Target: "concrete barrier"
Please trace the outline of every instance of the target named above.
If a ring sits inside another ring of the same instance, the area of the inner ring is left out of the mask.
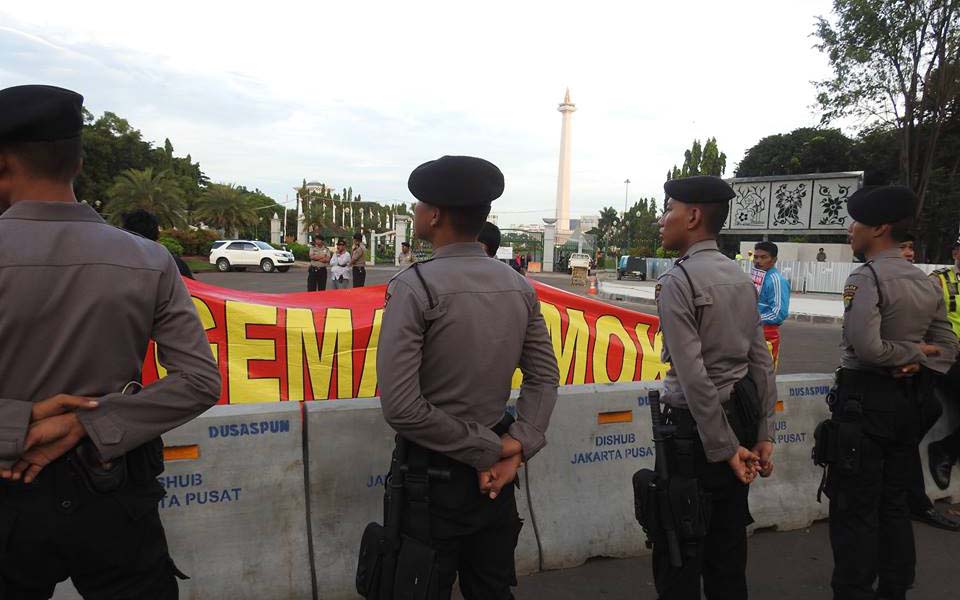
[[[168,491],[161,510],[173,557],[192,580],[181,583],[182,599],[266,598],[354,599],[354,571],[360,536],[368,521],[381,521],[383,487],[394,435],[384,422],[378,399],[308,402],[304,409],[297,403],[221,406],[164,436],[166,447],[198,448],[198,458],[169,461],[161,479]],[[631,477],[637,469],[654,466],[653,446],[648,407],[637,399],[660,387],[659,381],[561,387],[546,447],[522,472],[517,498],[519,512],[526,522],[516,553],[519,573],[576,566],[595,556],[626,557],[647,553],[643,532],[634,520]],[[798,528],[827,516],[827,504],[815,502],[821,472],[810,461],[814,427],[828,415],[824,400],[832,378],[820,374],[779,376],[774,477],[752,485],[750,503],[757,527]],[[960,406],[947,401],[944,415],[924,441],[921,453],[926,467],[926,443],[943,438],[960,422]],[[946,492],[938,490],[927,475],[927,490],[931,497],[960,499],[960,475]],[[57,588],[57,600],[79,598],[68,583]],[[304,466],[302,410],[306,410],[307,470]]]
[[[638,406],[638,397],[644,395],[653,382],[598,385],[566,386],[560,388],[557,403],[548,432],[548,444],[527,466],[530,489],[531,510],[538,530],[544,570],[577,566],[593,556],[621,557],[638,555],[646,551],[644,534],[634,518],[631,483],[633,473],[640,468],[653,467],[653,445],[649,414]]]
[[[312,593],[308,547],[301,428],[301,407],[298,403],[220,406],[163,436],[166,447],[198,447],[198,459],[167,461],[165,473],[159,478],[168,492],[160,509],[173,559],[191,579],[180,583],[181,599],[212,600],[256,597],[266,599],[310,598]],[[77,597],[58,590],[57,599]]]
[[[816,496],[823,470],[813,464],[811,457],[814,440],[814,431],[818,423],[830,416],[824,399],[832,383],[832,376],[819,374],[779,376],[777,381],[778,401],[773,435],[775,444],[773,460],[775,467],[773,476],[767,479],[760,478],[751,486],[750,499],[751,512],[755,520],[754,528],[772,527],[782,530],[805,528],[816,520],[826,518],[828,513],[827,497],[822,503],[817,503]]]
[[[361,534],[370,521],[383,522],[383,492],[395,435],[384,421],[378,399],[365,400],[342,400],[308,403],[307,416],[310,453],[309,460],[311,514],[318,597],[333,600],[356,598],[354,577]],[[539,570],[539,556],[536,538],[530,522],[526,495],[521,487],[517,496],[518,510],[527,523],[522,532],[517,551],[518,570],[524,574]],[[521,479],[525,481],[526,474],[521,471]]]

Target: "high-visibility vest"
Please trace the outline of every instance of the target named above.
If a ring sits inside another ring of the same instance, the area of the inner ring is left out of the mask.
[[[944,296],[947,312],[947,316],[950,321],[955,333],[960,337],[960,310],[958,310],[958,281],[957,272],[952,268],[935,270],[932,274],[937,276],[940,281]]]

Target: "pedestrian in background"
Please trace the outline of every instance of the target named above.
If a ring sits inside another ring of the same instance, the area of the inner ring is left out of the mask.
[[[149,240],[156,242],[159,238],[159,224],[155,215],[143,209],[137,209],[137,210],[123,214],[121,218],[123,229],[137,234]],[[184,277],[195,279],[193,273],[189,267],[182,259],[171,252],[180,274]]]
[[[401,252],[398,258],[398,263],[401,268],[405,268],[411,266],[416,262],[416,258],[412,252],[409,242],[401,242]]]
[[[336,245],[336,250],[330,261],[331,267],[331,279],[332,289],[338,290],[351,288],[351,277],[352,271],[351,266],[351,254],[346,251],[346,243],[343,239],[339,239]]]
[[[363,235],[358,232],[353,235],[354,242],[350,257],[350,265],[352,269],[353,283],[353,287],[364,287],[366,273],[365,269],[366,257],[366,248],[363,242]]]

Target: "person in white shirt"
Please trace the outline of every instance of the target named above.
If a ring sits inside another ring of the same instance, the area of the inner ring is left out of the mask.
[[[351,285],[351,254],[346,251],[346,245],[344,240],[340,239],[336,245],[336,251],[330,261],[331,268],[331,277],[332,289],[350,289]]]

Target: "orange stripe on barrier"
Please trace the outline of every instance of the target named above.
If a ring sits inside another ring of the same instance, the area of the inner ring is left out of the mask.
[[[165,461],[188,460],[197,460],[200,456],[199,445],[187,445],[185,446],[178,446],[164,447],[163,452]]]
[[[628,423],[633,421],[633,410],[628,410],[626,411],[617,411],[598,413],[597,418],[598,424]]]

